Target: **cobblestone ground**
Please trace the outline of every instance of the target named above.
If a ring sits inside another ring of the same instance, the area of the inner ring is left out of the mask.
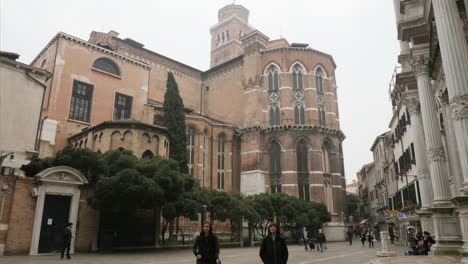
[[[56,263],[79,264],[176,264],[195,263],[195,258],[189,249],[180,249],[176,250],[169,250],[154,252],[120,253],[98,254],[73,254],[71,260],[60,260],[58,255],[24,256],[10,256],[0,257],[0,264],[41,264]],[[322,253],[313,251],[309,252],[305,251],[303,247],[298,245],[288,245],[290,255],[288,264],[301,264],[316,263],[321,264],[330,263],[337,264],[368,263],[375,255],[381,244],[376,243],[375,248],[362,247],[358,240],[354,240],[352,247],[346,242],[328,243],[328,250]],[[260,264],[261,262],[258,256],[259,247],[252,248],[230,248],[221,250],[221,259],[223,264]],[[397,251],[399,256],[403,255],[404,247],[392,247],[392,250]]]

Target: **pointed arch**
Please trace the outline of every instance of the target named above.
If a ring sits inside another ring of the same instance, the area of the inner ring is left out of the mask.
[[[220,133],[218,136],[217,144],[218,142],[217,165],[217,180],[218,189],[220,190],[224,190],[225,174],[225,153],[226,137],[224,133]]]
[[[193,126],[188,126],[187,129],[187,144],[188,158],[187,163],[189,171],[189,175],[193,176],[194,174],[194,164],[195,158],[194,160],[195,150],[195,140],[196,128]]]
[[[328,73],[323,65],[319,63],[320,64],[318,64],[314,67],[313,74],[317,75],[318,71],[321,71],[323,77],[328,78],[329,74]]]
[[[281,154],[282,150],[281,146],[277,140],[275,139],[274,139],[270,141],[269,146],[269,167],[270,181],[270,185],[271,193],[278,193],[282,191],[282,179]]]
[[[272,67],[276,68],[278,72],[281,72],[281,69],[280,64],[275,61],[270,61],[269,64],[268,62],[264,68],[263,74],[266,76],[268,75],[268,72],[271,67]]]
[[[304,125],[305,123],[305,109],[303,104],[299,104],[301,105],[296,105],[294,108],[294,114],[295,124],[298,125]]]
[[[267,67],[265,71],[265,76],[267,76],[268,86],[268,90],[269,92],[278,91],[279,89],[279,73],[281,72],[281,68],[274,63],[270,63]]]
[[[304,63],[301,63],[303,62],[299,60],[295,60],[290,66],[289,71],[290,72],[292,73],[295,66],[299,66],[301,69],[303,73],[307,73],[308,71],[308,70]]]
[[[298,90],[303,90],[303,76],[306,71],[304,69],[299,63],[297,63],[293,65],[291,70],[292,74],[293,85],[293,89]]]
[[[310,201],[309,175],[308,156],[309,143],[303,138],[297,142],[296,149],[297,173],[298,180],[299,198],[306,201]]]

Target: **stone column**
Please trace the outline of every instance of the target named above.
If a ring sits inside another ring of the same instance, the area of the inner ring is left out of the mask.
[[[451,196],[456,196],[460,195],[460,191],[463,192],[463,174],[461,168],[457,145],[451,112],[449,101],[447,93],[445,93],[438,98],[441,104],[444,118],[444,126],[446,142],[447,156],[449,161],[448,164],[451,170],[451,177],[454,185],[455,193]]]
[[[429,161],[429,166],[434,196],[433,206],[440,206],[451,205],[450,198],[451,198],[450,189],[448,183],[448,177],[446,164],[445,153],[439,128],[436,102],[432,93],[432,86],[428,71],[429,58],[424,55],[413,58],[411,63],[414,69],[417,82],[419,99],[424,130],[427,154]]]
[[[468,48],[465,37],[462,21],[455,1],[439,0],[433,0],[432,2],[437,28],[443,66],[445,72],[450,104],[452,111],[453,120],[456,139],[461,166],[464,178],[464,192],[468,195],[468,99]]]
[[[423,124],[421,118],[419,99],[417,97],[417,93],[413,96],[406,96],[404,102],[410,114],[411,124],[412,130],[416,132],[416,135],[413,142],[414,144],[418,180],[421,197],[421,207],[418,213],[420,217],[423,230],[430,232],[434,232],[434,227],[430,211],[428,210],[431,206],[434,198],[432,184],[426,152],[426,148]]]
[[[417,56],[413,56],[411,63],[413,67],[417,81],[420,104],[428,159],[434,196],[434,200],[430,209],[433,213],[432,218],[434,225],[435,236],[438,243],[434,245],[431,251],[433,255],[438,255],[457,254],[460,247],[460,242],[461,238],[460,233],[459,219],[452,214],[454,206],[450,200],[451,196],[444,149],[438,121],[437,108],[435,99],[433,95],[431,81],[428,72],[429,59],[425,52]]]
[[[423,124],[421,118],[420,108],[420,104],[416,94],[415,96],[409,96],[405,98],[404,102],[410,114],[411,124],[412,130],[416,132],[416,135],[413,142],[415,151],[417,171],[417,175],[420,187],[421,199],[421,209],[426,209],[431,207],[434,197],[432,188],[432,184],[430,175],[428,162],[427,162],[425,138]]]

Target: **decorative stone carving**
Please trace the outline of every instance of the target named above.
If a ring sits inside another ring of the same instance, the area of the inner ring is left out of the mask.
[[[464,95],[458,96],[451,99],[450,104],[453,119],[456,120],[468,119],[468,95]]]
[[[322,105],[325,103],[325,99],[323,94],[317,94],[317,98],[316,101],[317,99],[317,104]]]
[[[430,172],[425,168],[418,168],[417,173],[418,179],[422,180],[430,177]]]
[[[330,186],[331,184],[331,174],[329,173],[324,173],[323,176],[323,182],[326,186]]]
[[[438,161],[442,161],[442,162],[446,160],[445,153],[445,152],[442,146],[438,148],[431,148],[427,149],[427,155],[429,159],[433,162]]]
[[[420,57],[413,58],[410,63],[413,68],[414,71],[416,76],[423,74],[428,74],[429,70],[429,57],[425,56],[418,56]]]
[[[304,102],[304,92],[302,91],[296,91],[293,95],[293,101],[297,103],[300,103]]]
[[[416,113],[420,112],[420,104],[418,98],[414,97],[408,97],[410,98],[405,98],[404,103],[405,104],[407,108],[410,113]]]
[[[269,97],[269,101],[270,105],[275,105],[277,104],[279,100],[279,96],[277,92],[270,92],[268,99]]]

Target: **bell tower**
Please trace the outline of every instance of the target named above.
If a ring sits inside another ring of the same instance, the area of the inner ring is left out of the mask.
[[[248,24],[249,10],[241,5],[237,5],[233,3],[222,8],[218,12],[218,23],[210,28],[211,39],[211,52],[210,67],[212,68],[236,57],[244,53],[240,39],[255,29]]]

